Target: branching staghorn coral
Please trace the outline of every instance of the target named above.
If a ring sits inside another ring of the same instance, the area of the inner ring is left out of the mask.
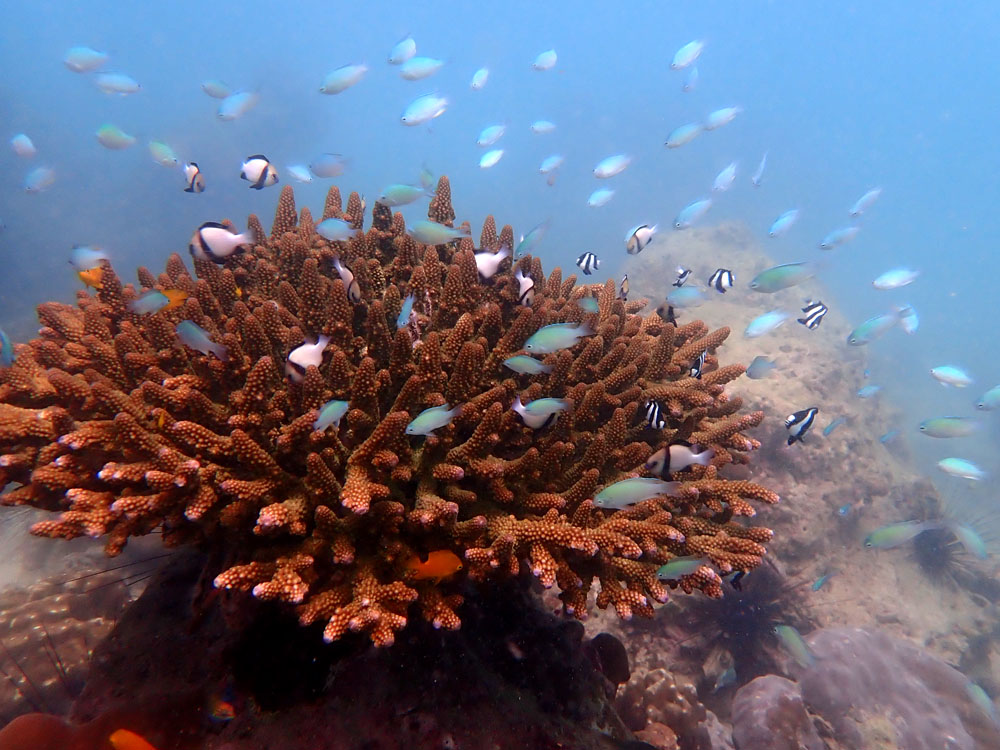
[[[558,585],[567,610],[582,618],[595,581],[597,606],[648,616],[673,586],[720,596],[720,577],[708,567],[665,585],[656,579],[657,568],[677,556],[700,555],[723,573],[759,565],[770,530],[733,522],[778,497],[755,483],[719,479],[718,469],[759,445],[742,432],[760,423],[762,413],[742,414],[723,388],[743,372],[740,366],[719,367],[715,352],[730,332],[694,322],[675,328],[652,313],[640,317],[645,301],[619,301],[614,282],[583,287],[556,269],[546,276],[537,257],[504,261],[493,279],[480,279],[471,238],[427,247],[406,234],[402,216],[376,203],[371,228],[342,243],[318,236],[308,208],[297,215],[291,187],[283,188],[269,238],[254,215],[247,220],[257,246],[218,265],[194,259],[194,276],[175,253],[158,276],[140,267],[137,286],[123,284],[109,266],[95,295],[80,291],[76,307],[52,302],[39,305],[40,337],[18,347],[16,363],[0,372],[0,479],[22,485],[2,496],[4,505],[29,504],[60,513],[59,519],[39,522],[32,533],[52,537],[104,536],[107,554],[118,554],[130,538],[160,529],[166,546],[202,540],[223,550],[228,561],[214,585],[297,606],[301,623],[326,622],[326,640],[364,631],[377,646],[390,644],[415,610],[437,627],[458,628],[461,580],[517,575],[525,566],[546,586]],[[650,454],[672,440],[686,438],[715,448],[712,465],[677,473],[682,491],[616,511],[596,507],[591,499],[605,485],[640,474]],[[557,322],[584,323],[596,333],[541,359],[550,372],[518,375],[504,365],[541,326]],[[572,408],[543,430],[529,428],[511,407],[518,395],[524,404],[541,397],[566,398]],[[330,337],[321,362],[294,382],[282,375],[290,351],[322,335]],[[187,292],[183,306],[140,317],[129,310],[129,302],[152,287]],[[428,437],[406,435],[406,427],[423,409],[444,404],[463,406],[458,417]],[[182,346],[173,329],[182,320],[193,321],[225,348],[225,360]],[[344,212],[338,188],[331,188],[322,214],[361,224],[361,200],[353,193]],[[443,549],[454,553],[464,566],[435,576],[417,574],[418,562]],[[453,222],[449,182],[443,176],[428,214],[439,222]],[[340,425],[314,430],[319,409],[332,398],[349,403]],[[488,218],[481,234],[484,252],[512,242],[514,232]],[[642,414],[649,399],[659,400],[667,420],[663,429],[650,429]],[[519,303],[518,268],[534,285],[530,306]],[[361,299],[353,303],[335,260],[354,277]],[[707,350],[703,378],[688,377],[692,362]],[[407,295],[415,299],[410,319],[396,328]],[[585,312],[576,301],[596,295],[598,312]]]

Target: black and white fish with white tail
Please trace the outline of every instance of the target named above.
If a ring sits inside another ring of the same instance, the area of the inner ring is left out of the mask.
[[[624,274],[620,284],[619,293],[619,297],[623,302],[627,301],[628,297],[629,289],[629,284],[628,275]]]
[[[635,255],[642,251],[651,241],[658,230],[658,225],[650,226],[646,224],[641,224],[631,229],[626,237],[626,249],[629,254]]]
[[[812,302],[811,300],[807,300],[805,306],[800,309],[805,315],[796,321],[812,330],[817,329],[828,311],[828,307],[821,301]]]
[[[251,246],[253,241],[253,236],[250,231],[240,234],[235,233],[231,225],[214,222],[205,222],[194,233],[189,244],[189,251],[194,258],[211,261],[218,264],[222,264],[241,248]]]
[[[197,162],[191,162],[183,165],[183,172],[187,183],[184,192],[195,193],[200,193],[205,191],[205,182]]]
[[[584,275],[591,275],[593,271],[599,269],[600,261],[598,257],[592,252],[585,252],[578,257],[575,264],[580,268]]]
[[[678,288],[682,287],[686,282],[692,273],[690,269],[686,269],[679,265],[676,269],[677,278],[672,285]]]
[[[675,441],[652,454],[645,464],[645,469],[664,479],[672,473],[682,471],[693,465],[708,466],[715,453],[713,448],[702,448],[684,441]]]
[[[730,270],[722,268],[718,268],[710,277],[708,281],[708,285],[720,293],[725,293],[727,289],[732,288],[734,281],[733,273]]]
[[[278,175],[276,170],[265,155],[258,154],[250,156],[243,162],[240,175],[241,179],[249,180],[251,189],[260,190],[265,187],[278,183]]]
[[[786,443],[790,446],[798,441],[802,441],[805,435],[812,426],[816,416],[819,410],[818,407],[810,407],[806,409],[794,412],[785,419],[785,427],[790,432]]]
[[[703,350],[699,356],[694,362],[691,367],[690,376],[697,379],[701,379],[704,368],[707,352],[707,350]]]
[[[646,403],[644,410],[644,415],[647,426],[652,429],[663,430],[666,425],[666,418],[663,413],[663,409],[659,402],[651,400]]]

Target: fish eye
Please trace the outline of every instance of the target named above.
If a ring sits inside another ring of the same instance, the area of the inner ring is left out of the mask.
[[[926,430],[926,426],[924,425],[920,425],[919,428],[921,431],[925,431]]]

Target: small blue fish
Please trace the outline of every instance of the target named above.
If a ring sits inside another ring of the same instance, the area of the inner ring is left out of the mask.
[[[847,503],[837,508],[837,515],[845,519],[850,513],[853,508],[853,503]]]
[[[988,390],[976,404],[976,408],[983,411],[991,411],[1000,408],[1000,384]]]
[[[746,375],[750,378],[755,380],[767,378],[772,370],[776,368],[776,361],[767,359],[764,355],[757,355],[746,369]]]
[[[332,400],[327,402],[320,408],[318,416],[313,425],[314,430],[321,432],[325,430],[331,425],[336,425],[339,430],[340,421],[349,409],[349,402],[341,400]]]
[[[901,430],[895,429],[891,429],[879,437],[879,442],[883,444],[889,444],[899,436]]]
[[[448,99],[434,94],[427,94],[416,99],[407,106],[400,118],[403,125],[416,126],[429,121],[439,116],[445,112],[448,106]]]
[[[395,207],[410,204],[421,198],[430,195],[423,187],[403,184],[393,184],[386,187],[376,201],[386,206]]]
[[[971,681],[966,684],[966,692],[969,697],[983,713],[987,715],[994,725],[1000,727],[1000,717],[992,700],[982,687]]]
[[[599,179],[606,179],[619,174],[629,166],[633,158],[625,154],[618,154],[607,157],[598,163],[593,171],[593,175]]]
[[[768,231],[769,236],[773,238],[784,234],[797,220],[799,213],[799,209],[791,209],[781,214],[772,224]]]
[[[847,422],[846,417],[840,416],[835,419],[828,424],[823,430],[823,435],[828,437],[830,435],[839,427]]]
[[[611,200],[615,193],[615,190],[607,188],[598,188],[590,195],[587,202],[589,207],[601,207],[605,205]]]
[[[777,265],[760,272],[750,281],[749,286],[753,290],[764,293],[773,293],[801,283],[815,276],[816,264],[811,262],[797,262]]]
[[[169,298],[161,292],[157,290],[149,290],[130,302],[128,306],[130,311],[138,315],[142,315],[154,313],[166,307],[170,302]]]
[[[937,464],[942,471],[952,476],[976,481],[980,481],[986,478],[986,473],[970,460],[954,457],[950,457],[940,460]]]
[[[831,250],[854,239],[860,230],[860,227],[854,226],[850,226],[831,231],[819,244],[820,249],[827,250]]]
[[[247,92],[241,91],[232,94],[221,101],[217,114],[219,119],[225,121],[231,121],[237,119],[245,114],[257,104],[259,100],[259,94],[256,92]]]
[[[849,215],[856,218],[862,214],[880,197],[882,190],[879,186],[865,193],[849,210]]]
[[[891,290],[903,287],[912,283],[919,277],[920,272],[916,270],[901,267],[892,269],[883,273],[873,280],[872,285],[875,289],[882,290]]]
[[[709,131],[717,129],[733,121],[744,109],[740,106],[732,106],[719,109],[712,112],[707,116],[704,125],[705,130]]]
[[[546,120],[538,120],[531,124],[530,129],[534,134],[547,134],[552,132],[556,129],[556,125],[550,121]]]
[[[400,65],[400,74],[403,79],[413,81],[429,77],[438,71],[445,64],[445,60],[427,57],[420,56],[414,57]]]
[[[413,57],[416,53],[416,43],[412,36],[408,34],[394,45],[390,51],[387,59],[390,65],[400,65]]]
[[[478,146],[483,147],[493,146],[504,134],[506,130],[506,126],[501,123],[496,125],[486,126],[479,135],[476,142]]]
[[[815,658],[811,650],[805,642],[800,633],[793,626],[785,625],[778,625],[773,629],[780,643],[799,665],[805,668],[810,666],[815,663]]]
[[[359,82],[368,71],[368,67],[363,64],[347,64],[336,69],[328,73],[319,89],[320,93],[332,95],[341,93]]]
[[[752,183],[755,187],[759,187],[762,182],[762,178],[766,165],[768,153],[766,151],[762,157],[757,170],[751,178]]]
[[[856,394],[860,399],[866,399],[871,398],[881,391],[881,386],[873,384],[862,387]]]
[[[753,338],[765,335],[773,331],[779,327],[791,317],[785,310],[776,309],[763,314],[752,320],[748,325],[744,332],[745,338]]]
[[[668,305],[679,308],[690,308],[697,307],[703,304],[706,300],[705,296],[698,288],[685,286],[674,290],[667,295],[666,300]]]
[[[947,365],[931,368],[930,373],[933,378],[937,380],[944,385],[948,385],[960,388],[966,387],[974,382],[970,375],[961,368],[954,366]]]
[[[0,366],[9,367],[14,364],[16,358],[14,352],[13,345],[7,333],[2,329],[0,329]]]
[[[732,162],[720,171],[713,182],[712,192],[723,192],[728,191],[733,184],[736,178],[737,162]]]
[[[948,527],[956,537],[968,553],[982,560],[988,558],[988,552],[986,544],[979,534],[969,526],[955,522],[949,522]]]
[[[536,354],[548,354],[574,346],[581,337],[594,335],[595,331],[587,324],[574,325],[567,323],[557,323],[544,326],[527,339],[524,345],[525,349]]]
[[[406,298],[403,303],[401,310],[397,318],[396,323],[397,330],[405,326],[408,325],[413,309],[415,298],[411,292]]]
[[[450,424],[461,412],[461,404],[449,410],[448,403],[423,410],[416,418],[409,423],[405,429],[407,435],[431,436],[435,430]]]
[[[681,70],[691,65],[698,59],[704,48],[705,42],[701,40],[694,40],[684,45],[676,52],[670,65],[671,70]]]
[[[539,172],[543,174],[548,174],[559,168],[565,162],[565,157],[558,154],[553,154],[543,160],[540,165]]]
[[[865,345],[880,337],[901,321],[898,312],[894,311],[870,318],[851,331],[847,338],[847,344],[854,346]]]
[[[427,220],[421,220],[414,223],[409,230],[409,234],[419,242],[429,245],[441,245],[470,235],[467,230],[451,228],[439,223]]]
[[[690,228],[696,222],[705,215],[712,205],[712,200],[707,198],[696,200],[682,209],[675,219],[673,225],[675,229],[680,230]]]
[[[676,128],[668,134],[665,143],[666,148],[678,148],[689,143],[693,140],[704,130],[700,123],[687,123]]]
[[[532,357],[525,355],[515,355],[503,361],[504,365],[516,373],[533,375],[550,373],[553,369],[551,365],[545,365]]]
[[[524,255],[533,252],[535,248],[539,245],[548,230],[550,223],[548,219],[532,228],[527,234],[522,236],[514,251],[514,259],[519,259]]]
[[[206,355],[213,354],[222,362],[227,362],[229,358],[228,352],[225,346],[211,341],[209,332],[188,319],[178,323],[175,328],[178,339],[185,345]]]
[[[45,166],[41,166],[32,170],[26,175],[24,183],[24,190],[28,193],[39,193],[44,191],[53,185],[56,179],[55,172],[52,168]]]
[[[677,580],[684,576],[693,574],[699,569],[710,562],[705,558],[696,556],[675,557],[657,570],[657,577],[660,581]]]
[[[691,66],[682,86],[682,92],[690,92],[696,89],[699,78],[699,72],[697,66]]]
[[[864,541],[865,548],[886,549],[896,548],[910,541],[920,534],[927,530],[940,528],[941,524],[937,522],[911,520],[887,525],[879,528],[867,535]]]
[[[102,261],[109,261],[110,259],[107,253],[102,248],[95,248],[90,246],[76,245],[71,250],[69,262],[76,271],[88,271],[101,265]]]
[[[578,299],[577,302],[578,306],[585,312],[590,313],[599,313],[599,304],[596,297],[587,296]]]
[[[737,682],[737,674],[734,666],[730,665],[727,669],[720,673],[715,682],[713,688],[713,693],[717,692]]]
[[[820,590],[829,580],[836,573],[832,571],[821,576],[812,584],[811,589],[815,592]]]
[[[347,222],[343,220],[335,218],[328,218],[316,225],[316,232],[329,241],[336,241],[345,242],[351,238],[357,231]]]
[[[533,429],[539,429],[549,426],[557,418],[559,414],[571,408],[571,404],[567,399],[551,398],[544,398],[536,399],[525,405],[521,403],[520,396],[517,396],[512,406],[512,410],[519,414],[526,425]]]
[[[912,305],[905,304],[897,308],[898,313],[900,318],[899,323],[900,327],[910,336],[917,331],[919,326],[919,318]]]

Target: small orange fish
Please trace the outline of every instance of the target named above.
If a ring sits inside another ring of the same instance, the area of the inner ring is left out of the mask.
[[[84,285],[97,289],[101,289],[101,281],[103,273],[103,268],[99,266],[86,270],[77,272],[78,277]]]
[[[156,750],[156,748],[139,735],[126,729],[119,729],[112,733],[108,739],[114,750]]]
[[[210,702],[209,714],[212,719],[219,722],[227,722],[235,718],[236,713],[235,708],[232,703],[226,701],[219,697],[213,697]]]
[[[431,579],[440,580],[453,575],[464,568],[463,562],[452,550],[438,550],[429,553],[426,561],[421,561],[418,556],[411,557],[406,564],[406,570],[412,573],[412,578],[416,580],[424,580]]]
[[[169,289],[167,290],[163,290],[161,293],[168,298],[169,302],[162,310],[171,310],[182,306],[188,297],[188,293],[177,289]]]

